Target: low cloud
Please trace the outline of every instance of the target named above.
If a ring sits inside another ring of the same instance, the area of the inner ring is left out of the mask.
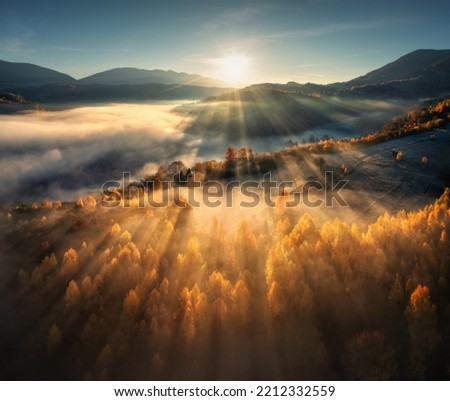
[[[190,167],[197,161],[223,158],[225,147],[231,144],[237,148],[251,146],[256,153],[283,147],[287,139],[300,142],[309,141],[310,137],[359,135],[377,128],[396,114],[404,115],[405,105],[388,102],[367,102],[360,100],[315,99],[296,101],[286,95],[254,92],[245,99],[184,105],[176,108],[174,104],[157,105],[119,104],[92,107],[82,107],[59,111],[30,112],[11,115],[0,115],[0,203],[32,202],[44,198],[68,200],[99,191],[103,183],[110,180],[120,180],[124,172],[129,172],[136,178],[141,178],[156,171],[159,165],[167,165],[173,161],[180,160]]]
[[[60,111],[33,112],[22,114],[0,116],[0,168],[2,172],[0,179],[0,202],[30,201],[46,197],[53,198],[63,196],[72,198],[88,191],[98,190],[104,181],[121,178],[123,170],[140,175],[151,172],[155,166],[178,159],[189,165],[196,157],[199,140],[185,135],[183,129],[185,118],[170,111],[173,106],[165,105],[130,105],[117,104],[99,107],[84,107]]]

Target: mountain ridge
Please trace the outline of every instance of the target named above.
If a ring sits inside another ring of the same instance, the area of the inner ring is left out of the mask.
[[[8,61],[0,60],[0,87],[23,86],[36,86],[51,83],[59,84],[64,83],[75,82],[76,80],[69,75],[44,67],[29,63],[10,62]]]
[[[52,84],[67,84],[71,83],[81,85],[90,84],[113,85],[171,84],[187,85],[209,87],[230,87],[233,86],[223,81],[203,76],[199,74],[191,74],[170,70],[154,69],[150,70],[131,67],[121,67],[99,72],[89,76],[80,79],[76,79],[69,75],[49,68],[30,63],[13,62],[0,60],[0,87],[8,88],[13,87],[38,86]]]
[[[441,70],[442,63],[446,67],[445,63],[450,60],[450,50],[419,49],[406,54],[393,61],[362,76],[358,77],[346,82],[347,85],[358,86],[366,84],[379,84],[388,83],[392,81],[398,81],[420,79],[426,74],[436,69]]]
[[[89,101],[161,100],[174,98],[201,99],[211,96],[222,95],[225,90],[234,90],[224,82],[199,75],[160,69],[148,70],[129,67],[108,70],[77,80],[66,74],[27,63],[13,63],[0,61],[0,89],[7,89],[38,102],[47,101],[63,101],[74,100],[78,102]],[[251,85],[238,90],[241,95],[246,91],[257,89],[272,89],[300,96],[342,96],[376,98],[396,98],[414,100],[425,98],[437,98],[450,94],[450,49],[435,50],[431,49],[419,49],[404,55],[389,63],[362,76],[347,81],[323,85],[310,83],[302,84],[291,81],[286,84],[263,83]],[[166,85],[165,89],[157,85]],[[170,95],[166,91],[173,91]]]
[[[171,70],[154,69],[150,70],[131,67],[121,67],[100,72],[78,80],[77,82],[81,84],[96,84],[117,85],[130,84],[134,85],[149,84],[179,84],[212,87],[229,87],[232,86],[223,81],[207,77],[197,74],[190,74],[183,72],[178,72]]]
[[[247,86],[244,90],[267,88],[275,89],[297,95],[314,96],[339,96],[362,97],[378,99],[389,98],[393,99],[397,98],[402,99],[418,100],[424,98],[437,98],[450,95],[450,50],[419,49],[403,56],[377,69],[371,71],[364,75],[345,82],[338,82],[325,85],[310,83],[303,84],[292,81],[285,84],[258,84]]]

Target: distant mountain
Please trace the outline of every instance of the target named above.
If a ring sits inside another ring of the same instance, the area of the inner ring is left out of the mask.
[[[125,85],[126,84],[137,85],[154,83],[165,84],[171,84],[190,85],[212,87],[229,87],[230,85],[222,81],[204,77],[200,75],[175,72],[171,70],[167,71],[158,69],[150,70],[131,68],[117,68],[98,73],[77,81],[81,84]]]
[[[66,83],[75,82],[75,79],[68,75],[50,69],[27,63],[19,63],[3,61],[0,60],[0,88],[7,88],[15,86],[29,86],[49,84]]]
[[[190,74],[159,70],[145,70],[133,68],[119,68],[99,73],[80,80],[76,80],[68,75],[32,64],[0,61],[0,91],[16,93],[33,102],[48,103],[52,102],[73,103],[115,102],[189,99],[196,100],[222,94],[229,89],[225,82],[208,78],[195,74]],[[2,111],[31,108],[31,104],[25,107],[25,102],[16,102],[14,107],[10,100],[7,108],[5,100],[2,105]]]
[[[259,84],[246,88],[273,89],[299,96],[320,96],[324,97],[335,96],[347,96],[363,98],[390,99],[399,98],[414,101],[424,98],[437,98],[450,95],[450,50],[418,50],[399,58],[399,59],[380,68],[370,72],[363,76],[348,81],[324,85],[310,84],[312,83],[300,84],[292,81],[285,84]]]
[[[348,94],[353,96],[373,98],[398,98],[409,99],[436,98],[450,94],[450,50],[418,50],[401,57],[397,60],[367,74],[344,83],[329,85],[338,90],[337,95]]]
[[[405,55],[394,61],[380,68],[370,72],[365,75],[346,82],[346,86],[355,86],[381,84],[385,84],[393,81],[416,80],[435,78],[439,79],[444,78],[450,78],[450,50],[417,50]]]
[[[189,74],[181,72],[169,71],[160,70],[160,69],[149,70],[133,68],[118,68],[98,73],[82,79],[76,80],[71,76],[53,70],[28,63],[18,63],[3,61],[0,60],[0,88],[35,86],[51,84],[69,84],[90,85],[94,84],[105,85],[138,85],[151,84],[184,85],[221,88],[219,87],[231,87],[226,82],[209,78],[196,74]]]
[[[159,70],[147,70],[132,68],[118,68],[98,73],[77,81],[68,75],[31,64],[0,61],[0,89],[20,94],[33,101],[42,102],[93,102],[200,99],[212,96],[223,95],[226,91],[227,84],[221,81],[204,77],[196,74],[190,74]],[[450,50],[417,50],[363,76],[344,82],[326,85],[289,83],[285,85],[268,83],[253,85],[238,92],[215,99],[215,101],[229,101],[234,96],[240,98],[234,100],[258,101],[257,97],[252,100],[253,95],[245,90],[252,89],[274,90],[296,96],[319,97],[348,97],[388,99],[398,98],[413,101],[424,98],[437,98],[450,94]],[[273,104],[276,95],[271,93],[270,98]],[[287,100],[283,98],[280,102]]]

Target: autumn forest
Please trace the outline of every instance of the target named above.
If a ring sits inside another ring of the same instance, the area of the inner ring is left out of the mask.
[[[165,208],[104,209],[91,197],[77,204],[49,202],[3,215],[1,222],[3,263],[12,263],[23,268],[4,277],[5,291],[16,294],[10,302],[1,304],[6,318],[2,341],[10,342],[5,357],[15,361],[1,375],[12,378],[107,379],[358,379],[368,380],[446,378],[450,367],[450,348],[445,340],[450,332],[449,276],[450,254],[449,249],[450,195],[447,189],[438,200],[418,211],[383,215],[365,228],[336,219],[319,225],[309,213],[300,215],[280,203],[261,218],[234,220],[215,218],[205,224],[198,221],[198,211],[173,205]],[[18,240],[22,235],[26,236],[24,249]]]

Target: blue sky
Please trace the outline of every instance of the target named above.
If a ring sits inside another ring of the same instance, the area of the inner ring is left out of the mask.
[[[5,2],[0,3],[0,60],[29,62],[55,69],[79,78],[107,69],[126,66],[150,69],[157,68],[201,74],[217,78],[224,78],[220,60],[232,56],[244,57],[247,63],[237,78],[244,84],[260,82],[285,82],[289,81],[326,83],[346,80],[363,74],[396,59],[402,55],[419,48],[450,49],[448,20],[450,13],[450,1],[391,0],[366,2],[349,0],[245,1],[123,1],[51,1],[35,1]]]

